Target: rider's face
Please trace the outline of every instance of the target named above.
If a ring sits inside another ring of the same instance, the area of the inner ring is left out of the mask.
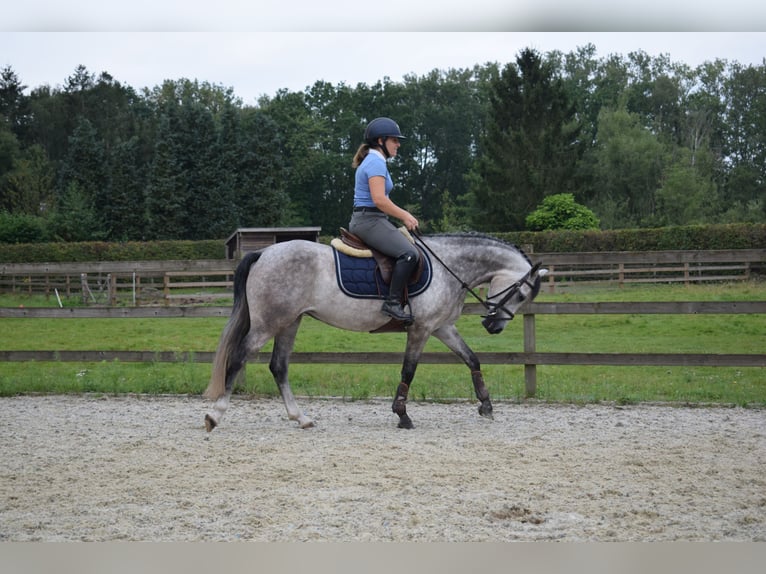
[[[390,157],[395,157],[399,148],[401,144],[400,143],[399,138],[395,137],[389,137],[385,139],[384,145],[385,145]]]

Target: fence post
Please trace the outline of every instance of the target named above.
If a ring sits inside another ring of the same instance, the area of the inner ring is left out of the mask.
[[[554,277],[555,265],[549,265],[548,267],[549,271],[548,276],[548,293],[555,293],[555,281]]]
[[[110,306],[116,306],[117,298],[117,273],[107,274],[108,290],[108,300]]]
[[[169,306],[169,301],[170,287],[169,285],[170,281],[170,277],[167,272],[164,274],[163,281],[164,306]]]
[[[535,335],[535,314],[525,314],[523,326],[524,348],[524,353],[534,353],[536,348]],[[527,398],[533,398],[536,394],[536,364],[524,364],[525,392]]]
[[[87,282],[87,274],[81,272],[80,277],[82,304],[85,305],[88,303],[88,292],[89,290]]]

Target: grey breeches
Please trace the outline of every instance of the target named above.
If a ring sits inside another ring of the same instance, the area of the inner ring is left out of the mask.
[[[417,249],[388,219],[384,213],[354,212],[349,225],[349,231],[358,236],[369,246],[385,254],[397,259],[405,255],[413,256],[417,261],[419,255]]]

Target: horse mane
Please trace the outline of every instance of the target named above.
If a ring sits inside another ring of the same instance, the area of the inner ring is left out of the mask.
[[[532,265],[532,262],[527,254],[519,247],[515,244],[500,238],[483,233],[474,231],[464,231],[462,232],[447,232],[434,234],[430,237],[440,237],[462,239],[474,239],[498,243],[506,247],[508,247],[517,251]]]

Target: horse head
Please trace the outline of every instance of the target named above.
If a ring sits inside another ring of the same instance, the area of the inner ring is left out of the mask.
[[[496,275],[490,283],[489,294],[484,302],[487,312],[483,319],[482,324],[489,334],[500,334],[509,322],[523,305],[534,300],[539,292],[541,284],[541,279],[549,270],[540,268],[539,262],[531,266],[522,277],[514,281],[503,274]]]

